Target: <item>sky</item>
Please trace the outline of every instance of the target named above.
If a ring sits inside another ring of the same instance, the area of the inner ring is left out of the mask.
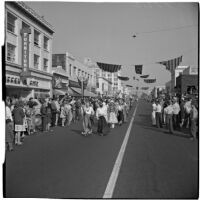
[[[192,3],[100,3],[56,2],[25,2],[53,26],[55,30],[53,41],[53,53],[60,53],[69,52],[82,61],[86,57],[90,57],[93,61],[114,64],[118,64],[122,65],[122,75],[131,78],[126,84],[130,84],[134,86],[137,83],[132,80],[135,75],[134,64],[143,64],[143,74],[150,74],[149,78],[157,78],[157,83],[147,85],[141,79],[137,84],[140,86],[148,86],[163,85],[170,80],[170,74],[163,65],[156,64],[156,62],[168,60],[183,55],[183,61],[181,65],[197,66],[198,51],[198,4]],[[136,38],[131,37],[135,34]]]

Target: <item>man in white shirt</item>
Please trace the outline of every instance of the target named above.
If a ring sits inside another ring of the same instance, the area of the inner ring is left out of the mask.
[[[166,124],[167,128],[171,134],[172,133],[174,132],[173,127],[173,120],[172,119],[173,115],[173,111],[172,102],[171,101],[167,101],[167,106],[164,110],[166,117]]]
[[[162,128],[162,108],[160,103],[158,99],[156,102],[156,124],[157,128]]]
[[[172,104],[173,110],[173,126],[175,130],[179,128],[180,128],[180,118],[179,117],[180,107],[178,103],[178,101],[176,97],[174,97],[173,100],[173,106]]]

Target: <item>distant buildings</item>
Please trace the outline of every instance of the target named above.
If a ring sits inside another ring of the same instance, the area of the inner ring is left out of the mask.
[[[6,33],[5,49],[6,53],[5,64],[5,68],[6,78],[5,82],[6,88],[6,95],[19,97],[20,96],[27,98],[32,97],[43,97],[52,95],[52,76],[51,72],[52,62],[52,42],[54,30],[52,26],[42,17],[41,17],[33,10],[24,3],[22,2],[5,2],[5,16],[6,14],[5,23]]]

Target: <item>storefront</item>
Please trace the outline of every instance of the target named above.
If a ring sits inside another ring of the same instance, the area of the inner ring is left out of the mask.
[[[31,71],[30,73],[30,77],[22,77],[21,78],[20,73],[14,73],[10,71],[6,71],[5,88],[6,86],[6,96],[15,97],[17,98],[22,97],[26,99],[29,99],[30,97],[37,98],[43,98],[52,96],[51,93],[52,83],[51,85],[52,79],[51,75],[45,75]]]

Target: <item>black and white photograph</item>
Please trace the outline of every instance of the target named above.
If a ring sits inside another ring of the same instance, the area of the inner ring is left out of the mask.
[[[199,195],[199,40],[199,2],[123,2],[87,1],[83,2],[67,1],[4,1],[3,6],[1,32],[5,34],[2,45],[2,85],[3,117],[0,124],[5,124],[5,129],[1,129],[1,135],[5,135],[2,149],[4,156],[2,166],[3,198],[95,199],[198,199]]]

